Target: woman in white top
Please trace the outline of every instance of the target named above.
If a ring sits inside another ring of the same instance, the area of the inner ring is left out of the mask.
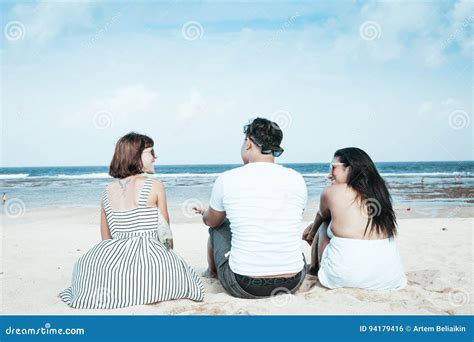
[[[392,207],[391,198],[385,182],[378,172],[371,158],[362,149],[352,147],[337,150],[330,167],[330,177],[332,184],[325,189],[321,195],[319,210],[313,223],[304,230],[303,237],[312,247],[311,274],[317,274],[321,284],[328,288],[352,287],[373,290],[396,290],[406,286],[406,278],[398,251],[394,239],[397,233],[395,212]]]

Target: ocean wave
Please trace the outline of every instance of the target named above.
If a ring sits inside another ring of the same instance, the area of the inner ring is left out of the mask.
[[[469,172],[421,172],[419,173],[379,173],[384,177],[453,177],[457,176],[466,177],[471,177],[473,173]],[[302,175],[305,177],[326,177],[329,173],[303,173]]]
[[[220,175],[220,173],[174,173],[172,174],[155,174],[156,177],[162,178],[166,178],[189,177],[216,177]]]
[[[38,178],[59,179],[100,179],[111,178],[111,176],[107,173],[90,173],[86,174],[77,174],[73,175],[61,174],[55,175],[39,176],[27,177],[30,178]]]
[[[104,179],[113,178],[107,173],[98,173],[76,174],[67,174],[47,175],[43,175],[31,176],[28,174],[21,173],[23,174],[0,174],[0,179]],[[220,174],[218,173],[161,173],[151,175],[151,177],[160,178],[185,178],[200,177],[205,178],[216,177]]]
[[[302,176],[305,177],[327,177],[329,173],[327,172],[323,173],[302,173]]]
[[[27,180],[36,179],[109,179],[112,177],[107,173],[97,173],[75,174],[40,175],[34,176],[30,176],[30,174],[24,173],[20,173],[16,174],[0,174],[0,179],[4,180],[7,179],[29,179]],[[409,173],[380,173],[384,177],[453,177],[457,176],[466,177],[471,177],[473,176],[471,172],[411,172]],[[182,178],[213,178],[219,176],[221,173],[158,173],[151,176],[157,178],[164,179],[175,178],[173,179]],[[328,176],[328,172],[321,173],[315,172],[317,173],[302,173],[302,176],[309,178],[324,177]]]
[[[17,174],[0,174],[0,179],[12,179],[25,178],[29,176],[29,174],[24,173],[21,173]]]
[[[418,173],[381,173],[382,176],[401,177],[432,177],[443,176],[448,177],[461,176],[465,176],[469,177],[472,176],[472,172],[422,172]]]

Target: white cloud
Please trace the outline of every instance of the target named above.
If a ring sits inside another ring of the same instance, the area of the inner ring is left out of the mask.
[[[460,110],[465,111],[464,105],[461,101],[451,98],[447,98],[443,99],[423,101],[419,106],[418,113],[419,117],[425,120],[433,120],[442,121],[444,124],[450,113]]]
[[[468,58],[472,58],[473,46],[472,31],[472,27],[474,24],[474,2],[472,1],[462,0],[454,5],[451,15],[452,19],[451,25],[449,29],[449,36],[448,41],[450,44],[453,40],[458,43],[461,49],[463,56]]]
[[[40,43],[44,43],[53,40],[62,33],[71,28],[80,27],[86,27],[91,25],[91,13],[93,2],[84,1],[64,2],[54,2],[46,0],[42,0],[34,4],[25,3],[16,5],[12,10],[10,14],[10,18],[22,22],[26,29],[26,39],[29,41],[35,41]]]
[[[179,105],[178,111],[179,117],[178,117],[180,121],[187,121],[197,119],[206,116],[210,113],[210,109],[206,101],[201,94],[197,89],[193,87],[190,92],[189,97],[186,102]]]
[[[106,117],[112,121],[114,126],[127,126],[135,120],[139,120],[140,115],[152,114],[156,109],[158,97],[158,92],[140,83],[137,83],[119,88],[108,97],[93,100],[83,109],[69,115],[62,115],[62,125],[64,128],[73,127],[89,127],[95,124],[93,120],[97,120],[97,115],[101,118]]]
[[[471,16],[474,15],[474,2],[470,0],[459,0],[454,6],[452,12],[452,16],[455,22],[461,22],[467,19]]]
[[[144,84],[137,84],[131,85],[118,89],[112,97],[103,101],[105,106],[115,112],[125,115],[132,115],[135,113],[142,113],[152,109],[155,101],[158,97],[158,92],[145,86]]]

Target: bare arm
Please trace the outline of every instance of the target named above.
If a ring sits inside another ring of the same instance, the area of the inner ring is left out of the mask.
[[[226,212],[217,211],[210,207],[208,209],[204,211],[203,216],[203,220],[204,224],[212,228],[219,227],[224,221],[226,217]]]
[[[321,195],[319,209],[313,222],[304,230],[303,234],[302,239],[306,241],[311,245],[315,236],[319,229],[319,228],[323,222],[331,220],[331,213],[329,207],[329,197],[330,189],[326,188]]]
[[[165,220],[166,220],[169,226],[170,221],[167,204],[166,190],[163,184],[159,181],[155,181],[155,183],[157,187],[157,206],[160,210]],[[173,239],[170,239],[166,240],[169,247],[169,248],[173,249],[174,245],[174,243]]]
[[[102,206],[101,211],[101,223],[100,227],[101,235],[102,240],[105,240],[112,239],[106,216],[105,210]]]
[[[170,220],[168,211],[167,202],[166,191],[164,186],[161,182],[157,182],[158,191],[157,192],[157,205],[161,212],[162,212],[163,216],[168,223],[169,224],[170,224]]]
[[[195,209],[196,214],[200,214],[204,217],[202,217],[204,224],[212,228],[215,228],[220,226],[224,221],[226,217],[226,213],[225,211],[223,212],[215,210],[211,207],[205,210],[205,209],[197,207],[193,207],[194,211]]]

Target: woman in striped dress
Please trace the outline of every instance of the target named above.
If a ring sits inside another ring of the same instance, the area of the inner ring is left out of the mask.
[[[203,284],[193,269],[179,256],[173,250],[173,241],[169,224],[165,189],[159,180],[148,177],[142,173],[154,174],[154,163],[156,159],[153,148],[153,139],[136,133],[129,133],[118,141],[110,167],[109,174],[117,179],[107,187],[103,195],[101,217],[101,230],[102,240],[78,260],[74,266],[71,286],[60,293],[61,299],[73,308],[85,308],[108,309],[147,304],[169,300],[186,298],[196,301],[202,301],[204,296]]]

